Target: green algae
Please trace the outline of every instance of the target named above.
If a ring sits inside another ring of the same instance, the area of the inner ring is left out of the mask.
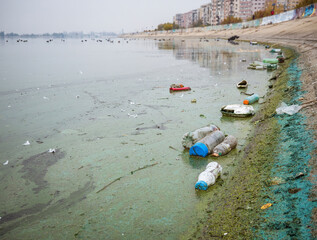
[[[296,53],[291,49],[283,48],[286,60],[275,73],[275,77],[271,78],[273,89],[267,93],[266,101],[252,120],[255,126],[254,131],[243,153],[237,156],[234,164],[237,166],[228,178],[228,180],[223,182],[221,188],[217,188],[217,193],[214,191],[207,192],[207,208],[203,209],[201,220],[192,231],[181,238],[184,239],[212,239],[225,237],[229,239],[252,239],[264,237],[259,235],[262,222],[268,220],[261,217],[265,210],[261,210],[261,206],[267,203],[273,203],[273,208],[276,201],[273,196],[269,196],[264,190],[272,185],[271,173],[280,150],[275,148],[279,145],[281,131],[281,127],[277,119],[273,117],[280,102],[290,99],[289,93],[292,89],[292,86],[287,86],[289,75],[287,70],[294,58],[296,58]]]

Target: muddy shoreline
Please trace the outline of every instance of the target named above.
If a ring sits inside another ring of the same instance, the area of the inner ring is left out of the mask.
[[[260,41],[275,47],[281,47],[287,59],[275,73],[277,79],[271,80],[273,88],[269,89],[263,105],[253,119],[255,127],[248,144],[235,161],[236,171],[226,178],[231,180],[214,186],[209,190],[207,208],[199,210],[203,212],[200,222],[180,239],[217,239],[225,237],[229,239],[279,239],[283,238],[312,239],[317,236],[316,226],[317,214],[316,197],[317,133],[317,124],[316,117],[317,103],[301,109],[299,113],[289,117],[274,115],[275,110],[282,101],[288,104],[300,104],[316,100],[317,96],[317,30],[315,26],[317,22],[317,16],[288,22],[241,30],[214,31],[206,34],[191,34],[154,36],[149,38],[182,40],[200,38],[210,39],[221,38],[226,39],[231,36],[239,34],[241,41]],[[262,211],[260,207],[267,203],[273,203],[272,207]],[[138,38],[144,38],[141,34]]]
[[[292,48],[282,48],[287,60],[275,73],[276,80],[271,80],[273,88],[268,91],[265,101],[260,110],[252,120],[255,126],[254,131],[243,153],[239,155],[235,161],[236,171],[229,177],[230,181],[224,182],[217,192],[207,192],[209,198],[204,216],[190,233],[182,237],[182,239],[217,239],[225,236],[229,239],[264,239],[266,235],[276,240],[276,233],[285,237],[297,237],[301,239],[309,239],[315,228],[308,215],[304,220],[294,210],[297,199],[304,199],[294,195],[301,191],[306,196],[305,190],[311,190],[309,185],[304,189],[296,188],[294,182],[303,176],[307,177],[310,173],[303,171],[307,168],[298,164],[290,165],[292,157],[286,160],[287,169],[283,169],[288,174],[281,174],[278,169],[273,175],[276,162],[278,162],[281,154],[280,143],[282,133],[286,131],[286,135],[291,134],[286,128],[293,128],[291,119],[283,125],[279,124],[280,117],[275,115],[275,110],[281,101],[290,102],[295,101],[300,89],[288,85],[291,77],[290,67],[298,61],[299,55]],[[262,210],[261,206],[268,203],[273,203],[272,207],[268,210]],[[314,160],[313,151],[314,145],[307,152],[311,154],[310,165]],[[281,204],[290,207],[283,212],[278,211]],[[299,139],[297,145],[306,144],[303,139]],[[314,201],[313,190],[309,201]],[[304,128],[308,123],[302,122]],[[300,230],[306,228],[306,233]],[[314,170],[314,164],[310,169]],[[302,186],[302,183],[297,183]]]

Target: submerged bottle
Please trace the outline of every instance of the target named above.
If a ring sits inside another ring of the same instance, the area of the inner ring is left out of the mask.
[[[195,131],[185,133],[182,140],[182,144],[184,148],[191,148],[195,143],[203,138],[207,135],[215,131],[220,130],[216,125],[211,124],[211,125],[194,130]]]
[[[222,156],[228,153],[237,146],[237,138],[231,135],[228,135],[224,140],[223,142],[218,145],[213,149],[213,153],[212,156],[217,156],[215,157]]]
[[[189,151],[190,155],[199,156],[205,157],[206,156],[213,151],[214,148],[223,141],[225,137],[223,133],[221,131],[217,130],[209,134],[202,139],[200,140],[191,147]]]
[[[249,105],[254,103],[258,101],[259,100],[259,96],[257,94],[253,94],[253,95],[247,97],[243,102],[244,105]]]
[[[207,190],[209,186],[214,184],[215,183],[217,178],[221,175],[222,171],[222,167],[216,162],[211,162],[206,166],[206,170],[199,174],[198,180],[195,185],[195,188],[198,189],[203,190]]]

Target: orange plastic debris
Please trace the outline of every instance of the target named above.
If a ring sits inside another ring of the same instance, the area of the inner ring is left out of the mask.
[[[272,206],[274,204],[270,203],[268,203],[264,205],[260,208],[263,210],[268,208]]]

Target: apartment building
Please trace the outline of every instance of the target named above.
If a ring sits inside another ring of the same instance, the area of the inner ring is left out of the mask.
[[[255,12],[260,11],[265,9],[266,0],[252,0],[252,15]]]
[[[177,14],[174,18],[174,22],[180,26],[186,28],[190,27],[200,19],[204,25],[219,25],[225,19],[229,16],[232,16],[236,18],[240,18],[243,20],[247,20],[251,18],[255,12],[265,9],[267,2],[273,0],[210,0],[211,2],[207,4],[203,5],[198,9],[182,14]],[[276,0],[279,2],[276,4],[283,4],[284,6],[295,7],[299,0]]]
[[[224,19],[224,9],[225,3],[224,5],[224,0],[211,0],[211,8],[212,6],[211,14],[212,16],[211,21],[211,25],[219,25]]]
[[[242,20],[246,20],[251,17],[252,17],[253,13],[253,1],[255,1],[256,0],[251,1],[253,0],[240,0],[240,17]]]
[[[180,28],[184,28],[185,27],[184,23],[184,19],[183,14],[176,14],[173,18],[173,22],[178,25],[179,25]]]
[[[201,20],[202,20],[203,25],[211,25],[212,11],[211,12],[212,8],[212,7],[211,3],[208,4],[202,5],[200,9],[200,14],[201,12],[200,19]]]

